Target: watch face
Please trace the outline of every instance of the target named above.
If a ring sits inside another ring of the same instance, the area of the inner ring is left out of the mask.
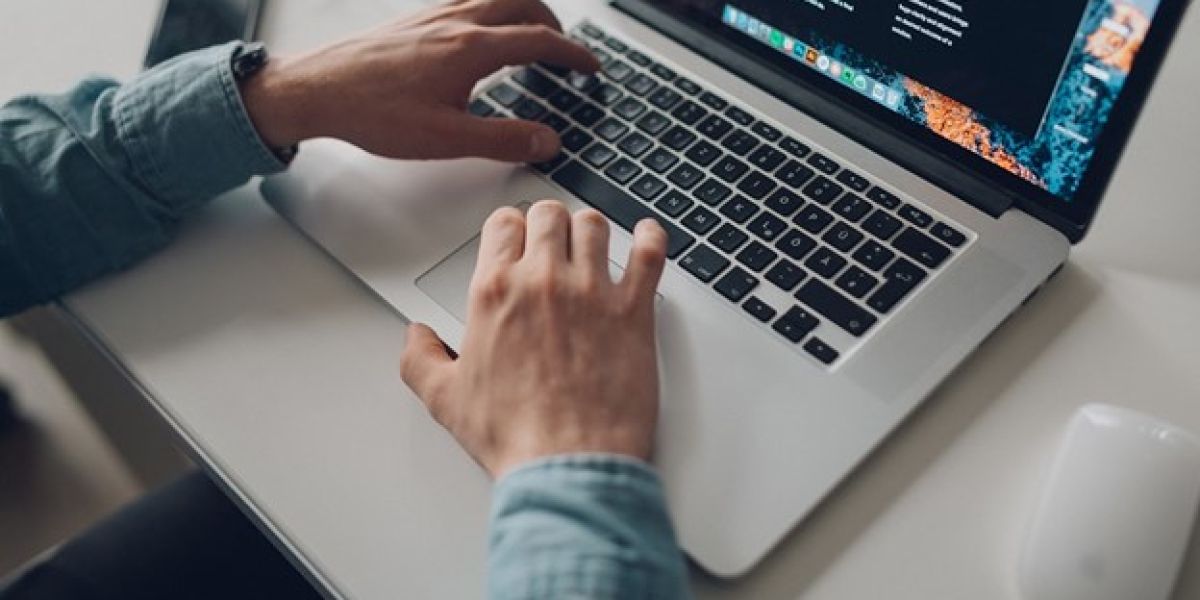
[[[244,46],[232,59],[232,66],[235,78],[241,81],[253,75],[262,69],[270,58],[264,44],[260,42],[255,42]]]

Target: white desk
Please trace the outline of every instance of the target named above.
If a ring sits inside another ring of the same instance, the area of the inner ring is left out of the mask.
[[[394,366],[403,341],[402,319],[286,226],[247,189],[227,195],[189,224],[177,245],[139,268],[72,297],[66,304],[200,456],[298,557],[345,598],[477,598],[482,586],[488,484],[398,381]],[[739,582],[719,583],[697,575],[696,590],[701,598],[935,598],[1012,599],[1015,557],[1045,463],[1066,418],[1082,402],[1106,401],[1146,410],[1200,431],[1200,242],[1200,120],[1195,111],[1200,93],[1200,10],[1191,12],[1112,188],[1098,225],[1057,280],[989,340],[897,434],[757,570]],[[382,3],[293,0],[273,4],[264,32],[278,50],[299,48],[374,20]],[[1200,542],[1194,542],[1176,598],[1200,598]],[[265,397],[289,397],[291,406],[261,402]],[[3,37],[0,49],[11,50],[14,41]]]

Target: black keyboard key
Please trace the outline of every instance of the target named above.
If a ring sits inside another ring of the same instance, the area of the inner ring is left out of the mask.
[[[573,152],[578,152],[592,142],[594,138],[588,133],[578,128],[573,128],[562,135],[562,146]]]
[[[779,144],[782,149],[792,155],[798,158],[803,158],[811,152],[811,148],[803,143],[791,137],[785,137]]]
[[[605,174],[621,184],[627,184],[641,173],[642,169],[630,160],[623,158],[614,163],[605,170]]]
[[[739,184],[738,189],[755,200],[761,200],[774,190],[776,189],[777,185],[773,180],[764,175],[760,172],[754,171],[744,178]]]
[[[848,221],[853,223],[859,221],[871,209],[871,205],[865,200],[855,194],[847,192],[836,202],[832,206],[833,211],[841,216]]]
[[[600,46],[598,45],[591,45],[592,52],[603,68],[614,60],[612,54]]]
[[[782,133],[774,127],[766,123],[758,122],[753,126],[752,130],[754,133],[771,142],[779,141],[782,137]]]
[[[743,196],[739,195],[722,205],[720,212],[731,220],[739,224],[744,223],[756,214],[760,210],[756,204]]]
[[[683,127],[678,125],[673,127],[660,137],[663,144],[677,151],[681,151],[688,147],[696,138],[695,134]]]
[[[753,296],[743,304],[743,308],[746,312],[759,321],[765,323],[769,322],[776,316],[776,310],[758,298]]]
[[[759,283],[757,278],[750,273],[739,267],[734,267],[715,284],[714,288],[723,296],[735,303],[739,302],[757,287]]]
[[[766,279],[784,291],[789,292],[794,289],[806,276],[804,270],[788,260],[779,260],[765,275]]]
[[[672,258],[678,256],[693,243],[694,238],[673,223],[665,219],[627,193],[576,161],[570,161],[554,173],[553,180],[607,216],[627,231],[632,231],[638,222],[646,218],[655,218],[668,234],[668,256]]]
[[[570,127],[570,123],[563,117],[555,113],[548,113],[540,119],[540,122],[550,127],[560,134],[567,130]]]
[[[492,107],[492,106],[482,99],[477,99],[470,103],[468,110],[471,114],[478,117],[488,117],[493,115],[496,111]]]
[[[638,96],[645,96],[654,90],[658,84],[653,78],[645,74],[637,74],[625,84],[625,88],[632,93]]]
[[[729,104],[726,100],[717,95],[712,92],[705,92],[701,94],[699,98],[702,103],[717,111],[723,111]]]
[[[809,204],[803,208],[793,221],[807,231],[813,234],[820,234],[833,220],[833,216],[819,207],[813,204]]]
[[[856,246],[863,239],[864,235],[860,232],[843,223],[839,222],[829,229],[821,239],[842,252],[848,252]]]
[[[671,217],[677,217],[689,209],[695,202],[680,192],[675,190],[671,190],[657,202],[655,206],[665,214]]]
[[[823,205],[828,204],[841,195],[843,190],[840,186],[827,178],[823,176],[819,176],[802,189],[804,195],[816,202]]]
[[[593,167],[599,169],[604,167],[617,156],[616,151],[610,147],[602,143],[596,143],[591,146],[581,154],[581,158],[587,163]]]
[[[879,281],[865,271],[856,266],[851,266],[836,280],[836,286],[854,298],[862,298],[878,285]]]
[[[608,78],[617,83],[621,83],[628,79],[634,73],[634,69],[626,62],[615,59],[605,65],[603,71]]]
[[[602,39],[604,35],[603,31],[597,27],[589,23],[584,23],[580,26],[580,30],[587,36],[594,39]]]
[[[784,217],[789,217],[798,210],[803,203],[802,199],[792,191],[782,187],[775,190],[765,202],[766,206],[777,212]]]
[[[756,272],[760,272],[773,262],[778,256],[778,254],[766,246],[756,241],[753,241],[737,254],[737,261]]]
[[[923,211],[909,204],[903,204],[897,212],[901,218],[920,228],[928,227],[933,221],[932,217]]]
[[[656,173],[664,173],[678,163],[678,157],[667,149],[660,147],[647,155],[642,161],[642,163]]]
[[[755,121],[754,117],[745,111],[735,106],[731,106],[724,112],[728,117],[738,124],[744,127],[750,127]]]
[[[652,201],[660,195],[667,187],[666,183],[654,176],[649,174],[645,174],[634,183],[630,189],[639,197],[648,202]]]
[[[812,169],[794,160],[788,162],[776,172],[776,176],[780,179],[781,182],[793,189],[798,189],[811,179],[815,174]]]
[[[646,112],[648,106],[633,97],[628,97],[618,103],[613,109],[614,113],[623,118],[629,121],[633,121]]]
[[[895,254],[890,250],[877,242],[869,240],[864,244],[854,253],[853,258],[864,266],[874,271],[878,271],[894,258]]]
[[[655,204],[663,213],[669,217],[676,217],[683,214],[686,210],[690,209],[692,204],[696,204],[692,200],[676,190],[671,190]]]
[[[682,95],[669,87],[663,86],[649,96],[649,102],[661,110],[668,111],[674,108],[682,99]]]
[[[839,353],[820,338],[814,337],[804,344],[805,351],[822,363],[828,365],[836,361],[839,357]]]
[[[674,71],[664,65],[656,64],[651,69],[652,73],[661,79],[669,82],[675,79],[677,75]]]
[[[552,94],[547,98],[547,102],[556,109],[563,112],[569,112],[575,108],[582,101],[579,96],[565,89],[560,89]]]
[[[677,167],[669,176],[669,180],[676,185],[685,190],[689,190],[702,180],[704,176],[703,172],[695,166],[685,162]]]
[[[858,337],[864,335],[878,320],[866,310],[858,306],[830,287],[815,279],[809,279],[796,294],[796,298],[852,335]]]
[[[689,100],[679,105],[672,113],[675,118],[687,125],[693,125],[708,115],[708,111],[703,108],[699,105]]]
[[[609,37],[604,42],[606,46],[618,53],[623,53],[628,50],[628,46],[624,43],[619,40]]]
[[[933,239],[917,230],[912,228],[906,228],[891,244],[902,253],[914,259],[919,263],[931,269],[939,267],[950,255],[950,250]]]
[[[805,266],[822,277],[829,278],[833,277],[846,265],[847,261],[842,257],[826,247],[819,247],[805,262]]]
[[[793,343],[799,343],[820,324],[819,320],[809,312],[799,307],[793,307],[773,324],[772,328]]]
[[[579,73],[571,73],[567,78],[567,82],[570,87],[579,93],[584,94],[588,94],[602,83],[597,76]]]
[[[717,206],[732,194],[732,190],[718,181],[710,178],[698,187],[693,193],[694,197],[711,206]]]
[[[690,230],[702,236],[707,233],[720,223],[720,218],[712,212],[702,207],[697,207],[681,221],[684,226]]]
[[[561,152],[559,152],[555,157],[547,161],[533,164],[534,168],[543,173],[550,173],[567,161],[568,159],[567,155]]]
[[[870,234],[875,237],[885,241],[890,239],[902,226],[901,221],[882,210],[876,210],[862,223],[862,227]]]
[[[658,111],[652,111],[643,117],[637,122],[637,127],[641,130],[652,136],[656,136],[663,132],[671,123],[670,118]]]
[[[851,189],[857,192],[865,192],[870,186],[869,181],[862,176],[848,169],[846,169],[837,175],[837,180]]]
[[[538,102],[530,98],[523,98],[516,106],[513,110],[515,116],[520,119],[532,121],[536,121],[546,114],[547,110]]]
[[[686,157],[702,167],[707,167],[721,157],[723,153],[714,145],[704,140],[700,140],[688,150]]]
[[[619,120],[610,117],[604,120],[592,130],[601,138],[609,142],[614,142],[622,137],[629,132],[629,126]]]
[[[746,227],[751,233],[769,242],[780,236],[787,228],[786,222],[769,212],[763,212]]]
[[[522,99],[523,95],[512,86],[506,83],[501,83],[488,91],[487,95],[502,106],[510,108]]]
[[[707,117],[697,126],[697,130],[703,135],[713,140],[720,140],[733,129],[733,124],[716,114],[712,114]]]
[[[748,235],[733,226],[729,224],[724,224],[709,237],[709,241],[726,253],[732,254],[748,240]]]
[[[586,128],[591,128],[602,119],[605,117],[605,111],[601,109],[593,104],[585,102],[570,114],[571,118],[578,123]]]
[[[634,158],[638,158],[647,152],[654,144],[652,140],[639,133],[635,132],[625,137],[617,147],[623,152]]]
[[[828,175],[835,173],[841,168],[837,162],[820,153],[814,153],[808,158],[807,162],[819,171]]]
[[[700,244],[680,261],[680,265],[690,273],[705,283],[709,283],[730,265],[730,261],[705,245]]]
[[[737,156],[745,156],[759,145],[759,140],[755,137],[744,131],[739,130],[731,134],[722,141],[722,146]]]
[[[817,247],[817,242],[807,235],[797,230],[791,230],[775,244],[778,248],[794,260],[800,261],[810,252]]]
[[[868,306],[880,313],[886,313],[890,311],[914,289],[926,276],[925,272],[918,266],[900,257],[883,274],[885,283],[867,302]]]
[[[675,86],[682,91],[690,95],[695,95],[701,92],[702,88],[697,84],[688,79],[679,76],[674,82]]]
[[[547,97],[554,92],[561,89],[559,85],[542,73],[534,68],[527,67],[516,72],[511,78],[531,92],[540,97]]]
[[[763,145],[753,152],[749,158],[750,162],[761,169],[766,172],[774,172],[786,159],[786,155],[782,152],[770,146]]]
[[[888,209],[896,209],[901,203],[900,199],[888,191],[875,187],[868,191],[866,195],[872,201]]]
[[[717,163],[712,169],[713,174],[725,181],[731,183],[736,181],[742,177],[749,169],[748,165],[732,156],[726,156]]]
[[[623,97],[624,94],[616,87],[610,84],[604,83],[594,88],[588,95],[588,97],[603,106],[611,106]]]
[[[966,240],[966,236],[948,225],[939,222],[932,227],[931,232],[935,238],[943,242],[952,247],[960,247]]]
[[[627,53],[627,58],[636,65],[642,67],[647,67],[651,65],[653,61],[647,55],[635,50]]]

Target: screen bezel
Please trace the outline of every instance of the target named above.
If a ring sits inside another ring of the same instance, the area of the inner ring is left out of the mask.
[[[1018,207],[1062,232],[1072,243],[1082,240],[1089,228],[1190,0],[1162,0],[1135,64],[1097,142],[1097,148],[1087,172],[1072,200],[1065,200],[1036,185],[1023,180],[946,139],[815,72],[800,68],[790,59],[724,25],[718,17],[700,11],[669,7],[651,0],[614,0],[612,4],[828,125],[961,198],[996,216],[1009,206]]]

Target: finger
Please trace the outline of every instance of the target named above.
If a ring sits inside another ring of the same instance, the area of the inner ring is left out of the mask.
[[[425,148],[424,157],[434,159],[477,157],[509,162],[539,162],[549,160],[557,155],[561,148],[560,136],[553,129],[543,124],[517,119],[483,118],[448,108],[431,118],[426,131],[432,135],[427,136],[430,142]]]
[[[446,346],[433,330],[422,324],[413,323],[408,327],[406,344],[401,359],[401,377],[436,417],[439,403],[452,375],[455,361],[447,351]]]
[[[566,262],[569,258],[570,216],[565,207],[559,202],[551,200],[543,200],[533,205],[526,214],[527,225],[526,230],[525,257],[537,257],[555,262]]]
[[[537,24],[544,25],[558,31],[562,30],[561,24],[551,9],[539,0],[478,0],[464,4],[464,16],[476,24],[487,26],[495,26],[517,24]]]
[[[608,258],[610,231],[608,222],[602,214],[592,208],[576,212],[572,217],[571,232],[571,254],[572,262],[581,268],[589,271],[591,275],[601,275],[609,281]]]
[[[483,42],[479,47],[481,64],[477,65],[480,78],[505,66],[547,63],[564,67],[583,73],[593,73],[601,68],[599,61],[591,51],[582,45],[567,38],[561,33],[544,25],[510,25],[485,29],[480,35]]]
[[[526,220],[518,209],[511,207],[505,207],[495,210],[482,227],[476,273],[488,273],[519,261],[524,252]]]
[[[627,288],[638,297],[649,301],[655,294],[663,271],[666,257],[667,235],[664,229],[652,219],[644,219],[635,227],[633,245],[621,285]]]

